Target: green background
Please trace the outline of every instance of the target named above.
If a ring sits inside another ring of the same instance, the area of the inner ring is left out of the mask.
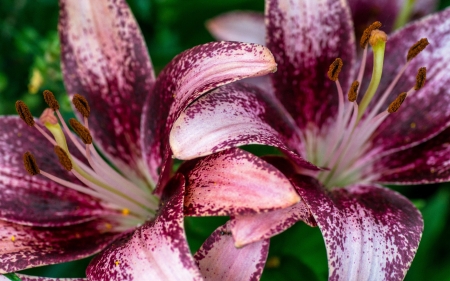
[[[0,115],[15,114],[14,102],[19,99],[26,101],[35,116],[45,107],[41,93],[45,89],[51,89],[62,103],[63,114],[67,117],[72,115],[68,100],[66,96],[59,65],[59,46],[56,28],[58,16],[58,4],[56,0],[0,0]],[[229,0],[223,1],[199,0],[128,0],[143,32],[156,71],[159,71],[178,53],[193,46],[214,40],[203,27],[206,20],[227,11],[236,10],[250,10],[263,11],[264,5],[263,0]],[[405,280],[450,280],[450,224],[447,224],[450,208],[450,184],[440,184],[395,188],[412,200],[424,215],[425,228],[418,252]],[[326,252],[320,231],[316,228],[310,228],[299,222],[294,227],[271,239],[269,259],[262,280],[327,280]],[[195,251],[215,228],[226,221],[226,218],[186,218],[186,229],[192,250]],[[32,274],[56,277],[82,277],[89,258],[81,261],[29,270],[25,272]],[[42,82],[36,87],[29,87],[34,72],[34,78],[41,76]],[[258,154],[268,152],[259,148],[249,147],[251,151]],[[450,0],[440,2],[440,9],[450,5]]]

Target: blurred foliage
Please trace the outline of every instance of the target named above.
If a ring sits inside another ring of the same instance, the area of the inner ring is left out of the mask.
[[[43,99],[40,93],[45,89],[51,89],[62,103],[62,112],[67,116],[72,114],[63,84],[59,62],[59,45],[57,32],[58,8],[57,0],[2,0],[0,6],[0,114],[15,114],[14,102],[18,99],[24,100],[29,106],[34,114],[38,115],[44,107]],[[144,34],[155,69],[159,71],[178,53],[193,46],[213,40],[204,27],[206,20],[227,11],[236,10],[252,10],[263,11],[264,5],[263,0],[232,0],[222,1],[200,0],[128,0]],[[450,186],[446,184],[408,187],[393,187],[412,200],[421,211],[425,222],[425,230],[417,255],[405,280],[409,281],[430,280],[450,280],[450,225],[448,221],[450,209]],[[268,262],[261,280],[298,280],[300,276],[305,280],[327,280],[327,264],[326,253],[322,237],[318,228],[311,228],[301,223],[298,223],[279,236],[272,238]],[[228,218],[186,218],[186,230],[192,251],[196,251],[214,229],[225,222]],[[27,273],[46,276],[79,277],[84,276],[84,270],[90,259],[85,259],[80,261],[28,270]],[[277,153],[276,150],[252,146],[245,148],[256,154]],[[440,10],[450,5],[450,0],[443,0],[440,4]]]

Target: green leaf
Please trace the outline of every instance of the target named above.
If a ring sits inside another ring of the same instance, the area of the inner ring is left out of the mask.
[[[15,281],[21,281],[21,279],[14,273],[8,273],[3,275],[10,280]]]

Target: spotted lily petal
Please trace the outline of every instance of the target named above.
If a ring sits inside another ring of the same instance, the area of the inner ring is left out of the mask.
[[[349,8],[345,1],[325,0],[266,0],[266,9],[267,32],[268,36],[267,46],[273,53],[278,66],[278,71],[271,75],[276,94],[280,101],[296,121],[299,127],[303,129],[310,123],[321,125],[331,116],[335,116],[338,106],[336,87],[326,76],[329,66],[338,56],[346,63],[339,77],[344,77],[341,82],[345,90],[350,85],[355,57],[355,42],[353,34],[353,28]]]
[[[0,240],[2,247],[2,251],[0,254],[0,274],[9,272],[13,272],[33,267],[70,261],[87,257],[101,250],[109,244],[116,234],[105,233],[108,229],[108,223],[102,220],[98,220],[71,226],[53,228],[45,228],[24,226],[3,221],[0,221]]]
[[[205,280],[228,280],[232,281],[237,280],[258,280],[261,276],[268,253],[269,247],[269,240],[260,241],[239,249],[234,246],[234,242],[227,225],[223,225],[214,231],[197,252],[194,257]]]
[[[23,281],[85,281],[89,280],[85,278],[52,278],[46,277],[32,276],[20,274],[17,274],[18,277]],[[8,281],[7,279],[6,281]]]
[[[185,214],[191,216],[228,215],[256,213],[285,208],[297,203],[300,199],[287,178],[275,168],[263,160],[245,151],[235,148],[211,155],[202,159],[188,163],[189,168],[183,167],[181,171],[186,170],[187,185],[185,201]]]
[[[184,180],[183,176],[179,175],[170,182],[167,190],[174,190],[174,195],[166,202],[161,210],[159,215],[154,221],[148,222],[133,233],[117,241],[96,257],[87,268],[87,275],[90,281],[109,280],[121,280],[125,281],[136,280],[142,281],[149,280],[201,280],[200,274],[191,255],[186,239],[183,223],[183,208]]]
[[[29,127],[17,117],[1,117],[0,122],[0,219],[23,224],[37,226],[59,226],[75,224],[108,214],[107,210],[96,200],[89,196],[64,187],[40,175],[30,176],[26,171],[23,165],[23,155],[27,150],[34,154],[40,169],[69,181],[77,183],[78,181],[75,177],[65,171],[54,154],[52,145],[34,128]]]
[[[81,94],[88,100],[92,113],[89,119],[89,126],[97,144],[121,171],[132,173],[139,175],[139,168],[141,164],[140,129],[140,118],[145,97],[151,93],[154,80],[154,75],[151,62],[142,36],[138,26],[125,0],[92,1],[88,0],[60,0],[60,13],[59,30],[61,45],[61,56],[65,85],[69,94]]]
[[[329,269],[329,280],[403,280],[417,249],[423,229],[423,222],[420,213],[406,198],[391,190],[376,185],[355,185],[347,188],[336,189],[327,194],[321,188],[317,182],[311,178],[299,175],[293,179],[299,193],[308,205],[322,232],[327,250]]]

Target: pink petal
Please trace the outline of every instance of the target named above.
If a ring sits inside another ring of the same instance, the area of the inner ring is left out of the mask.
[[[329,269],[329,280],[403,280],[416,252],[423,229],[423,221],[420,213],[406,198],[395,192],[379,186],[358,185],[347,188],[339,188],[328,193],[324,192],[316,181],[304,176],[297,176],[294,180],[297,185],[299,193],[309,206],[323,234],[327,250]]]
[[[198,46],[186,51],[174,58],[164,70],[159,75],[154,89],[155,93],[147,99],[142,118],[143,124],[143,145],[146,149],[145,153],[146,161],[153,178],[157,177],[159,168],[170,156],[168,144],[168,135],[175,121],[187,105],[206,92],[225,84],[244,78],[264,75],[276,70],[276,64],[270,51],[262,46],[248,43],[226,42],[215,42]],[[156,193],[162,193],[159,189]]]
[[[108,227],[108,222],[101,220],[98,220],[71,226],[49,228],[33,227],[25,226],[4,221],[0,221],[0,239],[1,243],[0,264],[0,274],[22,270],[28,268],[70,261],[87,257],[96,253],[108,245],[114,238],[115,234],[107,233]]]
[[[219,41],[233,41],[253,43],[264,45],[265,43],[265,32],[264,15],[256,12],[250,12],[236,11],[223,14],[208,21],[206,24],[208,31]]]
[[[70,95],[77,93],[83,95],[88,100],[92,113],[89,119],[89,125],[97,144],[119,169],[129,174],[143,177],[139,168],[141,163],[140,130],[140,120],[143,104],[147,95],[151,94],[154,78],[153,68],[140,30],[125,0],[92,1],[88,0],[60,0],[60,14],[59,29],[62,52],[62,66],[66,88]]]
[[[90,281],[105,280],[119,280],[123,281],[136,280],[201,280],[200,274],[191,255],[186,239],[183,222],[183,207],[184,177],[179,175],[171,181],[167,190],[175,191],[175,193],[168,201],[164,203],[158,217],[153,221],[147,223],[138,229],[132,234],[121,239],[113,244],[95,258],[87,268],[87,275]]]
[[[85,281],[89,280],[85,278],[52,278],[46,277],[32,276],[20,274],[17,274],[18,277],[23,281]],[[10,279],[6,280],[7,281]]]
[[[23,155],[27,150],[34,154],[40,169],[71,182],[80,183],[77,179],[66,171],[60,164],[53,150],[53,146],[34,128],[29,127],[17,117],[1,117],[0,122],[0,219],[27,225],[40,226],[60,226],[76,224],[93,219],[102,215],[112,214],[102,204],[92,197],[62,186],[40,175],[30,176],[26,171],[23,165]]]
[[[232,281],[237,280],[258,280],[261,276],[268,253],[269,247],[269,240],[260,241],[239,249],[234,246],[234,242],[227,225],[224,225],[215,230],[211,236],[206,241],[194,256],[202,275],[205,280],[228,280]]]
[[[353,32],[353,27],[349,9],[345,1],[326,0],[322,1],[312,0],[266,0],[267,46],[273,53],[278,66],[278,71],[271,75],[276,94],[280,101],[297,122],[298,126],[302,129],[311,123],[320,126],[330,118],[334,118],[338,105],[338,97],[335,84],[326,77],[330,64],[339,56],[345,64],[340,74],[342,87],[347,90],[351,82],[355,60],[355,42]]]
[[[263,160],[245,151],[236,148],[220,152],[187,164],[192,167],[180,169],[185,173],[188,182],[185,199],[185,214],[192,216],[208,216],[213,215],[217,216],[265,212],[288,207],[298,203],[300,199],[287,178],[275,168]]]

